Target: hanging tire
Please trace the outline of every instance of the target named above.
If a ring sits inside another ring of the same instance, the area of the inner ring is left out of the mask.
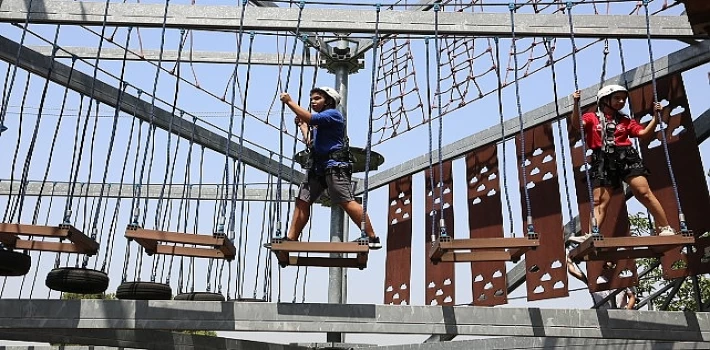
[[[19,252],[16,252],[9,250],[0,249],[0,276],[23,276],[29,272],[31,265],[31,257],[27,254]]]
[[[225,297],[220,293],[204,292],[192,292],[190,293],[182,293],[175,296],[173,300],[192,301],[225,301]]]
[[[61,292],[83,294],[100,294],[105,292],[109,283],[109,277],[105,272],[91,269],[70,267],[56,268],[49,272],[46,278],[45,283],[48,288]]]
[[[117,288],[116,295],[117,299],[128,300],[170,300],[172,297],[172,288],[167,284],[152,282],[147,282],[137,281],[135,282],[124,282]]]

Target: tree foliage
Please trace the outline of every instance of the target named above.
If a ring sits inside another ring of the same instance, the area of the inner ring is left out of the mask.
[[[639,279],[639,284],[637,291],[640,298],[644,298],[649,296],[669,284],[675,282],[664,279],[661,267],[651,269],[658,259],[654,258],[646,258],[636,260],[640,271],[650,271]],[[666,310],[673,311],[698,311],[697,299],[691,277],[686,277],[682,283],[679,290],[670,301]],[[649,235],[651,231],[652,225],[645,213],[638,213],[629,216],[630,230],[633,235]],[[697,277],[700,288],[703,303],[710,301],[710,278],[706,275],[698,275]],[[648,303],[650,309],[658,309],[665,304],[673,287]]]

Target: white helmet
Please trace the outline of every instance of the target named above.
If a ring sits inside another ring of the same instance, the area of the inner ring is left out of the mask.
[[[336,106],[340,104],[341,100],[341,97],[339,93],[334,89],[330,87],[320,87],[313,89],[315,90],[319,90],[324,92],[332,98],[334,99],[335,103]]]
[[[628,96],[628,91],[625,87],[618,85],[608,85],[603,87],[598,91],[597,96],[597,102],[598,102],[603,98],[611,95],[617,92],[625,92]]]

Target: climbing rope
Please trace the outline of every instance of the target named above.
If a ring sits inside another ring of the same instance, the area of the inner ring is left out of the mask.
[[[430,65],[430,58],[429,37],[425,37],[424,41],[425,45],[425,51],[427,92],[427,113],[428,139],[428,168],[430,176],[429,177],[429,186],[431,194],[432,211],[435,205],[434,193],[435,189],[434,185],[433,160],[433,141],[432,118],[432,102],[430,80],[431,82]],[[431,234],[430,238],[431,242],[435,242],[437,238],[435,232],[435,219],[433,212],[426,213],[431,217],[430,222],[430,230]]]
[[[668,147],[668,143],[665,131],[663,127],[663,122],[661,112],[654,112],[654,117],[657,118],[661,127],[661,139],[665,156],[667,170],[669,174],[676,203],[678,210],[678,215],[680,223],[680,231],[684,233],[688,232],[688,229],[682,209],[676,180],[671,163],[670,155]],[[648,6],[650,0],[643,0],[643,3],[645,14],[647,38],[647,42],[651,71],[651,79],[653,91],[654,104],[658,102],[657,84],[651,36],[650,21]]]
[[[440,38],[438,33],[439,29],[439,15],[440,7],[438,3],[434,5],[435,21],[435,33],[434,42],[436,57],[436,85],[437,107],[438,124],[439,128],[438,133],[438,157],[439,179],[438,183],[439,191],[439,237],[448,237],[444,215],[444,184],[443,175],[444,171],[443,164],[443,127],[441,91],[441,55],[439,42]],[[434,196],[435,188],[432,188],[432,199]],[[435,176],[432,172],[431,177]]]
[[[371,159],[372,136],[373,130],[373,116],[375,103],[376,81],[376,74],[378,69],[377,64],[377,54],[379,43],[379,29],[381,5],[377,2],[376,7],[376,12],[375,31],[372,40],[372,65],[370,93],[370,101],[368,121],[368,128],[366,148],[365,170],[364,181],[364,188],[362,204],[363,206],[363,212],[360,225],[361,234],[361,238],[365,239],[367,237],[366,228],[369,193],[369,175]]]
[[[303,47],[302,53],[299,79],[298,96],[297,100],[299,105],[301,105],[303,96],[303,89],[305,69],[305,63],[308,53],[309,46],[308,45],[308,35],[302,35]],[[286,227],[289,227],[289,219],[291,216],[291,205],[293,201],[293,196],[292,189],[293,183],[289,181],[288,188],[289,200],[287,203]],[[296,277],[294,281],[294,285],[293,302],[296,303],[296,293],[300,275],[301,266],[297,266],[296,271]],[[292,179],[295,175],[295,157],[291,161],[290,167]],[[294,139],[292,153],[296,155],[298,140]],[[314,83],[310,86],[315,86],[315,78],[317,74],[317,68],[314,71]],[[298,252],[298,256],[301,257],[301,252]],[[308,103],[309,109],[310,112],[310,103]],[[308,266],[305,267],[307,273]],[[305,256],[309,256],[307,252]]]
[[[590,166],[587,160],[587,146],[585,140],[584,124],[581,106],[576,109],[580,119],[579,122],[579,127],[582,149],[582,156],[588,195],[590,206],[590,218],[592,235],[596,236],[600,235],[599,229],[595,215],[593,202],[594,202],[593,190],[589,170]],[[566,5],[568,17],[568,21],[570,30],[570,39],[572,47],[572,54],[574,86],[575,91],[579,91],[579,85],[577,69],[577,56],[576,58],[577,47],[575,41],[574,28],[572,18],[572,11],[573,5],[571,1],[567,1]]]
[[[617,42],[619,51],[620,65],[622,73],[623,80],[624,86],[629,92],[630,90],[629,84],[626,72],[626,67],[623,50],[622,40],[618,38]],[[641,151],[640,144],[638,138],[634,138],[634,146],[638,153],[641,158],[643,156]],[[646,209],[646,217],[649,227],[653,227],[653,221],[650,214],[650,210]],[[635,119],[633,108],[629,108],[629,115],[631,119]],[[631,97],[629,93],[628,102],[629,106],[631,106]]]
[[[498,85],[497,93],[499,117],[499,123],[501,130],[501,136],[502,156],[500,157],[501,161],[501,166],[499,170],[503,187],[503,191],[505,196],[507,213],[509,221],[509,227],[512,237],[516,236],[514,228],[513,216],[508,187],[506,171],[506,143],[503,107],[503,98],[502,94],[503,86],[501,72],[501,64],[499,39],[494,37],[496,56],[496,63],[495,61],[496,74]]]
[[[280,128],[282,131],[279,135],[279,164],[277,177],[276,192],[276,201],[281,204],[282,175],[283,167],[280,165],[283,164],[284,142],[285,115],[285,104],[282,101],[280,117]],[[299,11],[296,26],[295,37],[292,48],[284,86],[284,91],[288,90],[290,83],[290,78],[293,65],[293,59],[295,54],[299,36],[303,10],[305,6],[305,1],[301,0],[298,5]],[[276,220],[275,233],[274,237],[281,238],[281,206],[279,204],[276,211]],[[294,134],[297,135],[298,131],[298,126],[295,126],[296,130]]]
[[[563,184],[569,224],[569,232],[574,234],[575,230],[575,225],[570,193],[570,187],[568,177],[566,159],[566,149],[565,142],[561,142],[561,157],[563,176]],[[559,103],[559,96],[556,83],[557,79],[553,52],[555,47],[550,44],[550,41],[546,37],[543,41],[549,59],[553,91],[553,98],[555,102],[555,112],[557,116],[561,115]],[[566,139],[564,137],[561,123],[557,121],[558,138],[562,140]],[[606,52],[608,53],[608,46]],[[606,60],[606,54],[605,56],[605,62]]]
[[[518,119],[520,126],[520,148],[521,170],[524,193],[524,199],[526,207],[527,221],[527,234],[532,235],[535,233],[532,216],[532,211],[528,187],[527,176],[527,160],[525,150],[525,135],[523,121],[518,75],[518,63],[514,16],[516,8],[515,3],[510,3],[509,6],[511,22],[511,37],[514,62],[514,80],[516,103],[518,115]]]

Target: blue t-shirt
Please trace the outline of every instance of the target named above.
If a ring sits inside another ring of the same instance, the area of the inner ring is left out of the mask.
[[[313,139],[313,151],[315,154],[316,161],[314,165],[316,173],[321,173],[327,168],[340,165],[348,165],[343,162],[338,162],[332,159],[327,159],[328,153],[341,149],[344,144],[344,137],[345,127],[343,115],[336,109],[328,109],[321,112],[312,114],[310,125],[318,127],[313,129],[312,133]]]

